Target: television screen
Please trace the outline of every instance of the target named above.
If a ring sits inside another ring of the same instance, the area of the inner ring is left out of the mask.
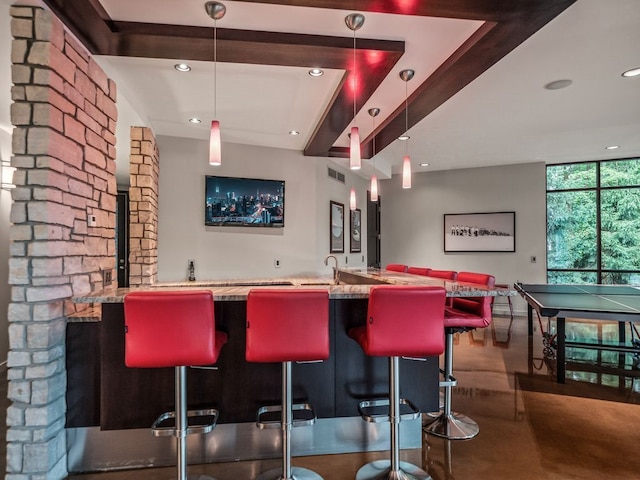
[[[273,180],[215,176],[206,176],[205,195],[205,226],[241,226],[264,227],[284,227],[284,192],[285,182],[280,180]]]

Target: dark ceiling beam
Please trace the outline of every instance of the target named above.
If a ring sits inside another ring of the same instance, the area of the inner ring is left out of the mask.
[[[44,2],[63,22],[69,29],[83,44],[92,54],[97,54],[105,52],[110,49],[109,43],[113,40],[111,27],[108,15],[98,0],[81,1],[73,0],[44,0]]]
[[[234,30],[217,28],[218,45],[217,58],[219,62],[340,69],[351,72],[353,63],[353,38],[270,32]],[[173,58],[177,59],[211,61],[213,57],[212,29],[207,27],[195,27],[172,25],[145,24],[129,22],[115,22],[114,27],[117,37],[111,55],[154,58]],[[358,100],[360,107],[368,100],[404,53],[404,42],[370,39],[359,39],[356,43],[356,61],[360,72],[366,67],[366,75],[362,75],[359,84]],[[353,116],[353,95],[344,80],[338,87],[304,149],[304,154],[308,156],[327,156],[334,143],[349,124]]]
[[[541,7],[546,8],[547,3],[563,3],[552,0],[404,0],[400,1],[380,0],[237,0],[246,3],[256,3],[353,11],[392,14],[467,19],[487,21],[499,21],[507,19],[511,16],[518,15],[522,12],[531,12]]]

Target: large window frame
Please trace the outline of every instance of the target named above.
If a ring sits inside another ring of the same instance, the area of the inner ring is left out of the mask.
[[[588,267],[578,268],[559,268],[555,266],[550,266],[550,255],[547,255],[547,283],[568,283],[561,280],[563,276],[574,279],[581,275],[583,283],[630,283],[637,284],[640,277],[640,266],[636,265],[632,269],[607,268],[603,266],[603,223],[602,219],[603,201],[603,194],[617,190],[629,190],[634,191],[634,195],[640,195],[640,179],[629,185],[602,185],[602,166],[611,162],[640,161],[640,158],[622,158],[617,159],[570,163],[550,164],[546,166],[546,233],[547,251],[551,253],[553,243],[556,239],[551,238],[550,223],[550,195],[570,195],[574,193],[591,192],[595,193],[595,263],[592,268]],[[580,168],[580,165],[591,166],[595,169],[595,183],[591,186],[581,186],[570,188],[560,188],[556,185],[550,185],[550,169],[557,168]],[[625,282],[624,277],[634,280],[631,282]]]

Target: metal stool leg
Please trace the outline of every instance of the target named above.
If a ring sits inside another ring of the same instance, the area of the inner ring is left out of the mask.
[[[203,475],[187,475],[187,440],[188,430],[187,407],[187,395],[186,366],[175,367],[175,435],[177,439],[177,475],[178,480],[215,480],[214,478]]]
[[[300,467],[291,467],[291,434],[293,425],[291,369],[292,365],[291,362],[283,362],[282,367],[282,413],[281,422],[282,436],[281,440],[282,444],[282,468],[269,470],[259,475],[256,480],[324,480],[321,476],[311,470]]]
[[[463,414],[452,412],[451,404],[452,390],[453,386],[457,383],[453,375],[452,367],[453,359],[453,331],[447,331],[446,336],[444,376],[444,410],[433,414],[427,414],[427,419],[423,428],[426,433],[451,440],[462,439],[469,439],[475,437],[479,432],[479,427],[477,423]]]
[[[431,477],[423,470],[417,466],[406,462],[400,462],[399,457],[399,427],[401,418],[400,411],[399,376],[399,357],[390,357],[389,369],[390,383],[390,439],[391,443],[390,450],[390,460],[385,460],[375,461],[365,465],[359,469],[356,476],[356,480],[431,480]]]

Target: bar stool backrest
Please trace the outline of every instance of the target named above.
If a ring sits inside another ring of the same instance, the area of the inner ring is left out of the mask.
[[[224,341],[216,345],[216,338],[214,305],[212,292],[207,290],[191,290],[187,291],[163,291],[133,292],[126,295],[124,299],[125,325],[125,363],[127,367],[154,368],[212,364],[216,362],[221,347]]]
[[[407,272],[408,266],[403,264],[387,264],[385,268],[387,270],[391,271],[404,272],[402,273]]]
[[[252,362],[280,362],[326,360],[329,355],[329,302],[328,291],[324,289],[253,289],[248,293],[247,304],[246,347],[246,360]]]
[[[361,344],[366,354],[373,356],[412,356],[416,357],[440,355],[444,349],[444,314],[446,291],[443,287],[425,286],[380,285],[371,287],[369,295],[365,342]]]
[[[491,306],[493,297],[489,296],[482,296],[480,297],[454,297],[452,300],[452,308],[490,319],[491,319]],[[495,277],[491,275],[487,274],[471,272],[458,272],[457,282],[462,282],[483,285],[490,287],[495,286]]]
[[[407,268],[407,273],[412,274],[426,276],[428,276],[431,268],[415,267],[412,266]]]
[[[447,280],[451,280],[455,281],[457,277],[457,273],[456,271],[444,270],[437,270],[431,269],[428,275],[428,276],[436,278],[439,278]]]

